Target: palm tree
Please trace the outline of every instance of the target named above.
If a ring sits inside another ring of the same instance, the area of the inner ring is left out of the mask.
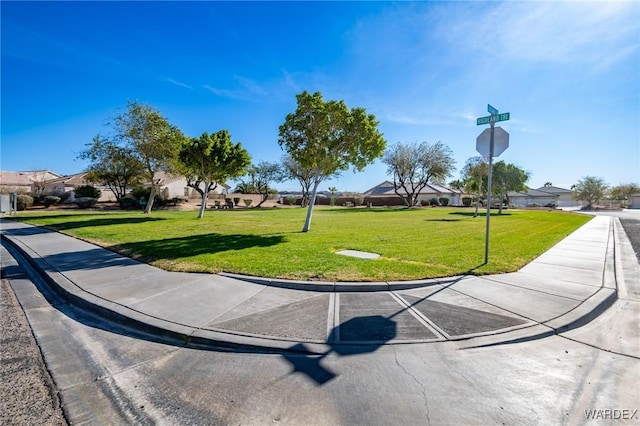
[[[337,188],[335,187],[329,187],[328,189],[331,194],[330,203],[331,207],[335,205],[336,196],[337,192]]]

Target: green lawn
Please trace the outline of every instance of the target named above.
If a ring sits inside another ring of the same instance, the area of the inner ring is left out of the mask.
[[[310,232],[301,234],[306,209],[280,208],[276,209],[243,209],[223,211],[207,211],[203,219],[196,219],[196,211],[156,211],[147,216],[137,212],[83,212],[71,210],[21,212],[16,220],[49,227],[171,271],[217,272],[224,271],[259,276],[308,280],[365,281],[406,280],[469,274],[485,274],[515,271],[542,253],[590,219],[583,215],[551,211],[508,210],[501,216],[492,214],[490,255],[488,264],[484,265],[485,216],[474,218],[472,209],[450,208],[385,209],[322,208],[315,211]],[[365,260],[334,254],[344,248],[381,254],[379,260]]]

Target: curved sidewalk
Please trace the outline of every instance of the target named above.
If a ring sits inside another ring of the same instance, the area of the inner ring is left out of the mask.
[[[225,347],[254,350],[287,350],[314,353],[373,345],[436,342],[475,339],[482,345],[542,337],[578,327],[596,317],[615,301],[620,284],[616,271],[622,267],[616,252],[619,240],[627,237],[616,218],[597,216],[518,272],[480,277],[466,276],[434,280],[380,283],[313,283],[245,277],[229,274],[206,274],[167,272],[68,236],[11,220],[1,219],[3,241],[16,257],[22,256],[66,302],[119,323],[137,332],[150,334],[161,340],[191,347]]]

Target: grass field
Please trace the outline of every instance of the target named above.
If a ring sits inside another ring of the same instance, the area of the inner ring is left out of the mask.
[[[16,220],[45,226],[168,270],[200,272],[229,272],[268,277],[311,280],[346,281],[380,281],[420,279],[467,274],[486,274],[516,271],[589,220],[588,216],[554,211],[507,210],[502,216],[492,214],[489,264],[484,265],[485,216],[474,218],[472,209],[448,208],[387,209],[322,208],[315,210],[310,233],[301,233],[306,209],[280,208],[276,209],[247,209],[208,211],[202,219],[196,219],[196,211],[157,211],[147,215],[137,212],[83,212],[72,210],[21,212]],[[378,260],[365,260],[334,254],[344,248],[381,254]]]

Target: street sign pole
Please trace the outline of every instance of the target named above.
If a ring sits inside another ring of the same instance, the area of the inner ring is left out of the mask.
[[[491,115],[477,118],[477,125],[489,124],[491,129],[486,129],[480,134],[476,140],[476,150],[484,157],[488,155],[488,173],[486,223],[485,248],[484,264],[488,264],[489,250],[490,220],[490,212],[492,200],[492,187],[493,159],[494,155],[498,156],[509,146],[509,134],[500,127],[497,128],[497,137],[496,135],[495,122],[505,121],[510,119],[510,113],[501,113],[488,103],[487,107],[488,111]],[[487,152],[487,137],[488,135],[489,148]],[[476,214],[478,206],[476,204]]]
[[[492,162],[494,151],[494,132],[495,122],[493,119],[490,123],[491,131],[490,138],[489,161],[488,168],[487,203],[486,221],[485,244],[485,249],[484,264],[488,264],[489,248],[490,222],[491,194],[492,190]]]

